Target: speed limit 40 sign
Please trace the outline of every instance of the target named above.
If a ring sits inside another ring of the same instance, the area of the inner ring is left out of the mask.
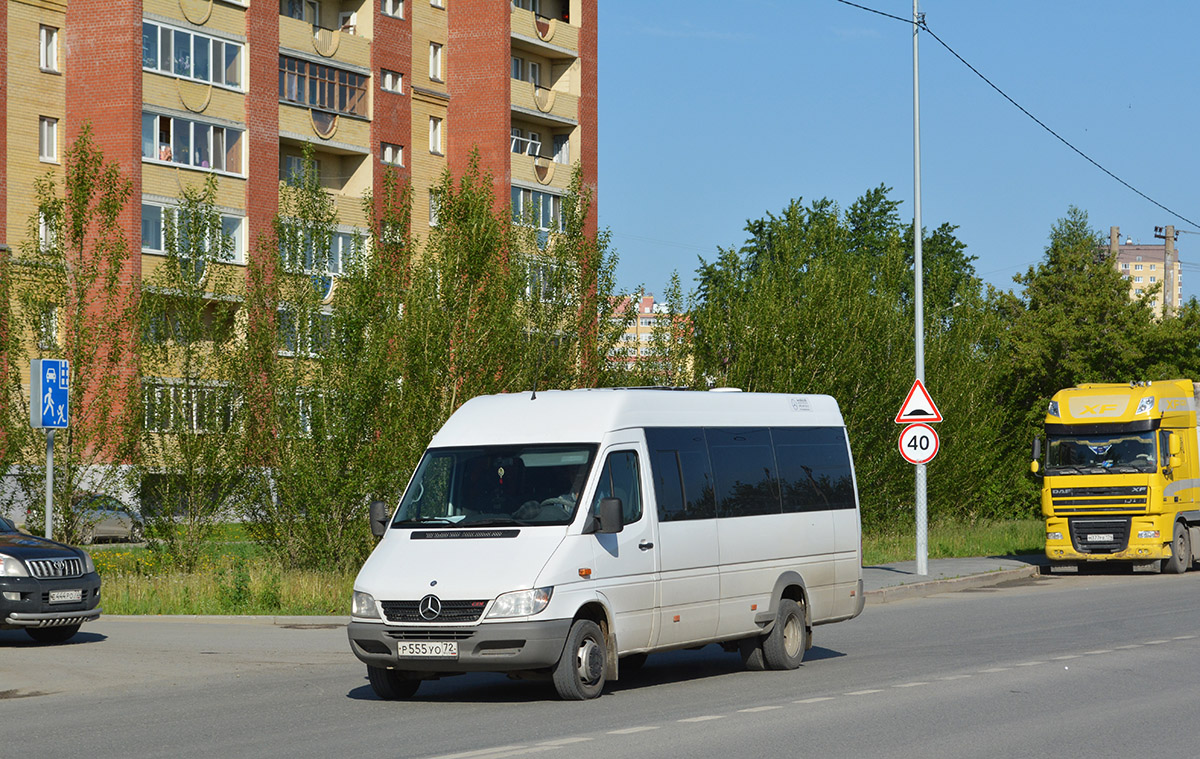
[[[914,423],[905,427],[900,436],[898,445],[901,455],[909,462],[913,464],[925,464],[932,460],[937,454],[940,443],[937,433],[931,426],[923,423]]]

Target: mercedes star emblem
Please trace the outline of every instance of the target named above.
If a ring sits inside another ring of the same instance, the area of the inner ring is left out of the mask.
[[[419,613],[422,619],[429,621],[436,619],[440,615],[442,608],[442,604],[439,598],[431,594],[422,598],[419,604]]]

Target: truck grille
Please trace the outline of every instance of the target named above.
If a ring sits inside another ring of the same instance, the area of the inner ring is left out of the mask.
[[[1052,488],[1051,492],[1053,509],[1059,514],[1080,513],[1146,511],[1148,487],[1144,486]]]
[[[84,574],[83,569],[84,565],[82,559],[76,557],[60,559],[30,559],[24,560],[31,575],[38,578],[71,578],[80,577]]]
[[[1130,518],[1069,518],[1068,523],[1072,542],[1077,551],[1084,553],[1102,554],[1117,553],[1127,548],[1131,522]]]
[[[403,623],[464,623],[477,621],[487,604],[487,600],[448,600],[440,602],[440,613],[432,618],[423,617],[420,612],[420,601],[382,601],[381,606],[388,621]]]

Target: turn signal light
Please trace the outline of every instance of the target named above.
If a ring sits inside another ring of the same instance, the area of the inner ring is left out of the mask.
[[[580,577],[585,579],[590,578],[592,572],[591,568],[584,567],[578,569],[578,573]]]

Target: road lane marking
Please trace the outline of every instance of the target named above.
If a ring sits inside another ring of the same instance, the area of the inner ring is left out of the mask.
[[[1181,636],[1177,636],[1172,639],[1176,640],[1188,640],[1193,639],[1197,637],[1196,635],[1185,635]]]
[[[590,741],[593,738],[581,736],[572,737],[550,740],[541,742],[535,745],[540,746],[553,747],[562,746]]]
[[[626,735],[659,729],[660,729],[660,726],[640,726],[638,727],[627,728],[609,731],[608,734],[615,735]]]
[[[1054,658],[1055,661],[1061,661],[1074,659],[1081,658],[1081,655],[1074,654],[1072,655],[1066,655],[1055,657]]]
[[[792,703],[799,704],[810,704],[825,701],[830,701],[836,699],[833,697],[813,697],[811,698],[795,701]]]
[[[898,688],[909,688],[927,685],[930,684],[927,682],[909,682],[911,683],[899,684],[891,687]]]
[[[1028,667],[1042,665],[1046,663],[1042,661],[1030,661],[1016,664],[1015,667]]]
[[[1088,651],[1083,654],[1085,655],[1100,655],[1112,653],[1114,651],[1111,649],[1099,649],[1101,650]]]
[[[880,689],[868,689],[864,690],[844,693],[844,695],[849,696],[858,696],[879,693],[883,691]]]
[[[687,723],[692,723],[705,721],[716,720],[724,718],[724,715],[708,715],[677,720],[678,722]]]
[[[783,707],[779,706],[761,706],[759,707],[748,708],[737,710],[741,713],[753,713],[769,711],[780,709]]]
[[[1141,644],[1127,644],[1129,645],[1116,646],[1113,650],[1127,650],[1139,648],[1141,647]]]
[[[944,681],[948,681],[964,679],[969,679],[973,675],[965,674],[958,675],[948,676],[938,678],[939,680]]]
[[[1011,669],[1011,667],[995,667],[987,669],[981,670],[980,669],[980,673],[995,673],[1007,671]]]
[[[541,751],[546,749],[536,749],[529,746],[512,745],[485,749],[481,749],[465,752],[437,756],[430,759],[479,759],[485,757],[489,759],[520,755],[520,752]]]
[[[1170,641],[1164,640],[1154,640],[1152,641],[1147,641],[1142,645],[1156,645],[1165,644]]]

